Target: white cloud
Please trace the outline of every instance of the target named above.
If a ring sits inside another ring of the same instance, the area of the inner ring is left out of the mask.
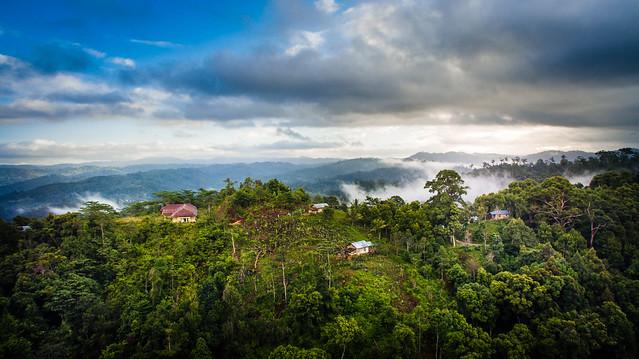
[[[135,68],[136,64],[134,60],[129,58],[119,57],[111,57],[113,58],[109,58],[109,62],[118,65],[131,68]]]
[[[27,64],[17,58],[10,56],[2,54],[0,54],[0,65],[5,65],[11,67],[12,69],[23,68],[27,67]]]
[[[295,33],[293,37],[291,42],[291,46],[286,50],[286,54],[290,56],[294,56],[298,54],[302,51],[307,49],[316,50],[323,44],[325,40],[321,31],[319,32],[301,31]]]
[[[152,40],[134,39],[130,39],[130,42],[140,44],[157,47],[164,48],[176,48],[184,46],[181,44],[176,43],[168,41],[158,40]]]
[[[99,58],[104,58],[106,55],[106,53],[92,48],[88,48],[86,47],[82,49],[88,54],[94,57]]]
[[[340,6],[333,0],[316,0],[314,3],[316,8],[321,11],[330,14],[335,12],[340,9],[339,8]]]

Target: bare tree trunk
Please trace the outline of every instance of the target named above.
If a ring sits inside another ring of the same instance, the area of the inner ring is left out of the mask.
[[[586,211],[585,211],[590,223],[590,232],[589,247],[592,248],[594,244],[594,240],[597,234],[600,229],[606,226],[606,224],[595,224],[595,214],[593,210],[591,208],[591,204],[589,203],[587,208]]]
[[[285,274],[285,269],[284,262],[281,263],[282,270],[282,274],[283,286],[284,290],[285,302],[287,302],[287,286]]]
[[[327,252],[327,257],[328,275],[328,287],[330,290],[332,283],[332,274],[330,264],[330,260],[329,255]]]
[[[275,286],[274,277],[273,273],[271,272],[272,285],[272,289],[274,304],[276,301],[276,290]]]
[[[104,248],[104,228],[102,223],[101,222],[100,227],[101,233],[102,245]]]
[[[256,253],[256,257],[254,263],[254,272],[258,271],[257,270],[257,267],[259,260],[260,257],[263,252],[260,248]]]
[[[233,232],[231,231],[232,248],[232,256],[235,260],[237,256],[236,252],[236,248],[234,238]]]
[[[254,263],[253,271],[254,283],[254,291],[257,295],[257,267],[259,260],[261,253],[262,255],[262,251],[261,249],[257,251],[256,256]]]
[[[606,226],[607,225],[603,224],[595,225],[594,222],[591,222],[591,228],[590,243],[589,243],[591,248],[592,248],[594,244],[594,240],[597,234],[600,229]]]

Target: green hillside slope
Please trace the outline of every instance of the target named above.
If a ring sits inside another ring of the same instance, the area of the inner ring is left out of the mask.
[[[0,357],[205,358],[435,358],[439,357],[496,358],[636,357],[639,322],[639,227],[639,184],[634,177],[605,174],[594,178],[592,187],[574,186],[562,177],[515,182],[502,192],[480,196],[473,204],[461,201],[465,187],[458,173],[446,169],[425,185],[432,195],[429,201],[405,203],[401,198],[372,199],[345,207],[332,198],[313,199],[332,204],[317,215],[308,213],[312,198],[302,189],[293,190],[277,180],[228,183],[220,191],[162,193],[159,202],[189,201],[200,207],[196,223],[173,223],[158,214],[159,201],[136,204],[119,214],[106,204],[88,202],[79,212],[39,219],[17,218],[11,223],[0,222]],[[372,241],[372,253],[352,255],[351,242]],[[508,209],[511,218],[488,221],[486,212],[495,208]]]

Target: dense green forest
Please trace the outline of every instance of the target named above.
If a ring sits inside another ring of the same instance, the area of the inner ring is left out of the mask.
[[[639,150],[632,148],[624,148],[613,151],[599,151],[594,156],[584,157],[579,156],[571,161],[564,155],[558,158],[552,157],[548,160],[539,159],[531,163],[528,159],[515,156],[505,157],[488,162],[484,162],[480,168],[474,168],[470,173],[475,176],[490,175],[497,175],[506,176],[520,180],[531,179],[542,180],[554,176],[577,176],[587,174],[596,174],[608,171],[619,171],[636,175],[639,171]]]
[[[0,357],[39,358],[214,358],[454,358],[636,358],[639,327],[639,184],[635,172],[614,171],[596,175],[589,186],[573,185],[563,177],[517,181],[501,192],[480,196],[471,204],[461,200],[466,188],[458,173],[444,169],[423,188],[431,194],[429,201],[405,203],[400,197],[342,204],[334,197],[312,197],[302,189],[292,189],[277,180],[231,182],[221,189],[157,193],[154,200],[135,203],[118,213],[107,205],[89,201],[79,212],[37,219],[17,217],[11,222],[0,222],[0,311]],[[161,203],[192,202],[200,209],[197,224],[174,224],[158,215]],[[345,246],[360,239],[375,242],[373,254],[346,257]],[[488,220],[488,211],[507,208],[513,216],[507,220]],[[330,208],[311,216],[306,211],[312,202],[329,202]]]

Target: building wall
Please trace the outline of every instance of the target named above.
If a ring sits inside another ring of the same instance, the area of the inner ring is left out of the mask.
[[[172,222],[177,223],[189,223],[196,222],[196,217],[174,217],[173,219],[172,217]]]

